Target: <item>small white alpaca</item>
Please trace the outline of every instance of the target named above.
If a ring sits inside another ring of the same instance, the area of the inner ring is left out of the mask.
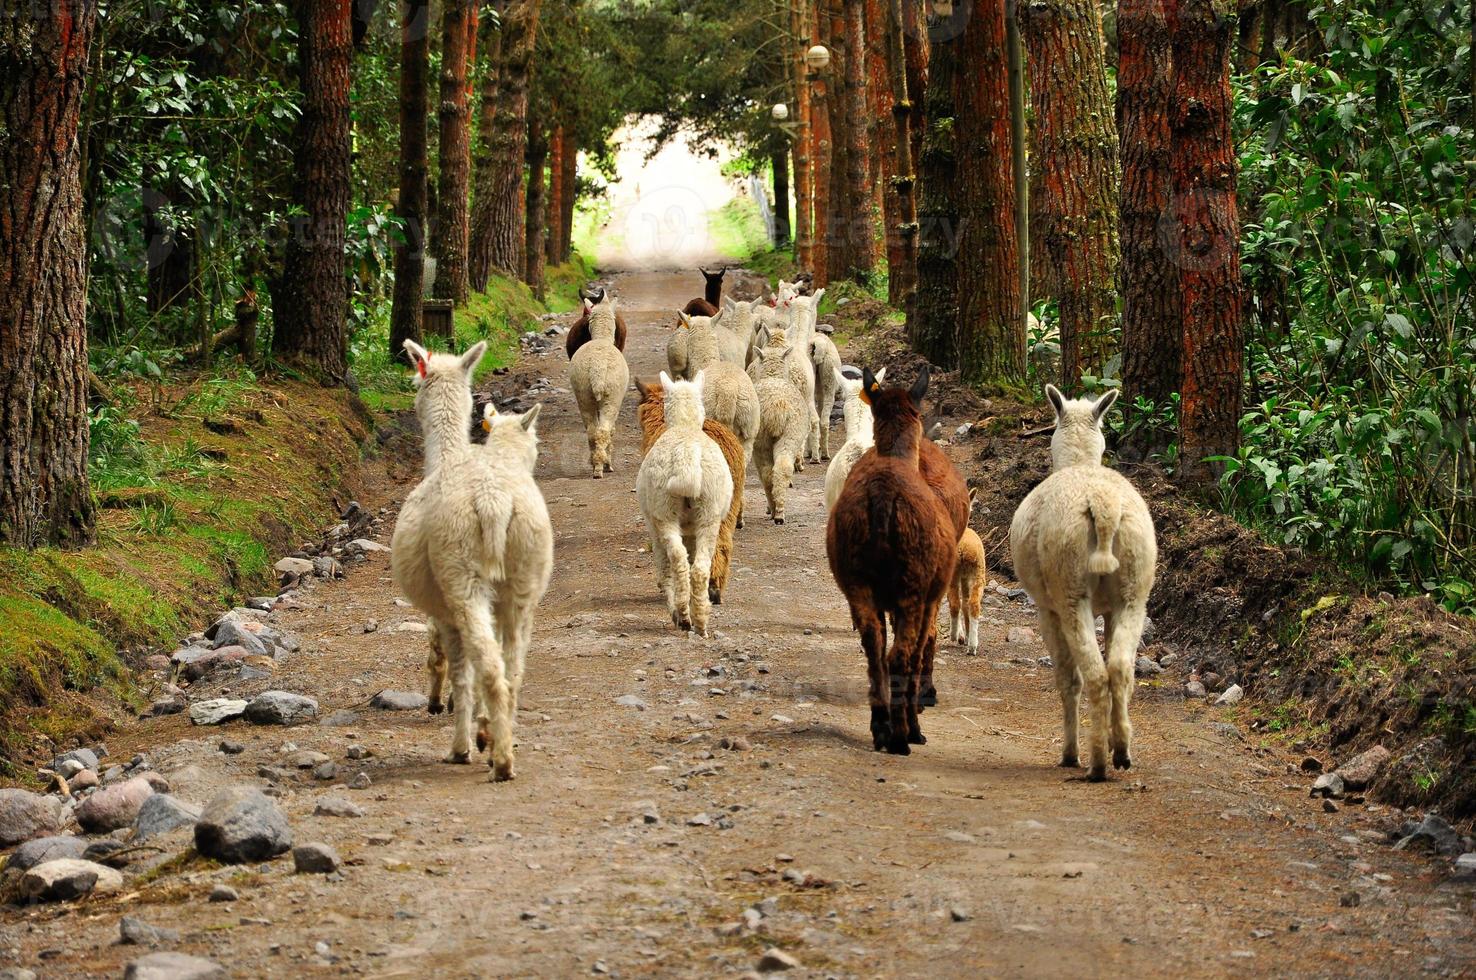
[[[701,430],[704,422],[702,371],[692,382],[674,381],[663,371],[661,379],[665,395],[664,417],[668,428],[649,449],[637,475],[637,495],[646,522],[660,582],[674,625],[706,637],[711,603],[707,592],[711,565],[722,520],[728,512],[733,492],[733,478],[719,446]]]
[[[586,428],[593,478],[600,479],[605,472],[612,472],[612,446],[614,429],[629,383],[629,368],[623,354],[615,345],[616,324],[614,299],[607,292],[600,302],[589,308],[590,341],[579,348],[571,360],[569,370],[570,383]]]
[[[796,295],[789,300],[790,320],[787,335],[794,348],[791,355],[805,375],[801,387],[810,408],[810,428],[805,447],[804,459],[817,461],[821,459],[821,431],[822,423],[817,407],[817,376],[811,353],[811,344],[816,334],[816,323],[819,305],[826,291],[822,288],[809,296]]]
[[[815,405],[819,423],[819,453],[822,460],[831,459],[830,434],[831,416],[839,388],[837,381],[842,364],[837,348],[831,338],[823,333],[815,332],[811,339],[809,351],[816,381],[815,390]]]
[[[836,369],[833,378],[841,394],[846,438],[831,460],[827,469],[825,485],[827,511],[831,510],[843,489],[850,471],[863,454],[874,445],[873,420],[869,404],[860,397],[864,385],[860,379],[850,379]],[[884,366],[875,375],[878,384],[883,382],[887,370]]]
[[[1105,780],[1109,744],[1115,768],[1129,769],[1131,735],[1128,708],[1133,688],[1136,653],[1146,618],[1147,600],[1155,577],[1156,543],[1154,526],[1145,501],[1125,477],[1101,464],[1105,446],[1100,422],[1119,394],[1115,388],[1098,400],[1066,400],[1053,385],[1046,389],[1057,420],[1051,444],[1053,473],[1027,496],[1014,515],[1009,538],[1016,574],[1037,605],[1042,636],[1053,659],[1064,716],[1063,766],[1077,767],[1079,695],[1085,685],[1091,719],[1089,780]],[[1106,664],[1097,647],[1094,614],[1105,617]]]
[[[724,361],[742,368],[746,366],[746,356],[753,329],[755,301],[737,301],[724,296],[723,307],[717,316],[712,319],[711,325],[716,334],[719,357]]]
[[[760,407],[760,424],[753,457],[768,503],[767,512],[777,524],[784,525],[787,490],[804,449],[804,441],[809,427],[808,410],[814,408],[791,380],[792,358],[783,330],[772,332],[770,346],[760,351],[749,372],[758,375],[756,389]]]
[[[749,366],[756,358],[758,351],[769,345],[769,335],[772,330],[784,329],[788,321],[788,304],[772,306],[765,303],[759,303],[754,306],[749,343],[744,366]]]
[[[545,504],[531,474],[537,458],[536,423],[539,405],[521,415],[496,418],[486,448],[472,445],[467,424],[472,409],[471,376],[487,345],[483,341],[461,356],[430,353],[407,339],[419,376],[416,410],[425,443],[426,475],[402,506],[392,540],[392,568],[396,588],[430,619],[433,665],[442,651],[455,702],[450,763],[470,762],[473,710],[477,713],[478,743],[489,751],[495,781],[514,776],[513,727],[534,609],[546,589],[552,566],[552,532]],[[433,668],[433,693],[439,694],[438,669]]]

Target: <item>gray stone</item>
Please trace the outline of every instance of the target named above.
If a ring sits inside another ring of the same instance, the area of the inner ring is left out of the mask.
[[[180,933],[175,930],[154,926],[132,917],[124,916],[120,922],[120,943],[124,945],[157,946],[167,943],[176,942],[180,939]]]
[[[53,761],[51,767],[55,771],[62,771],[62,767],[69,762],[80,763],[79,770],[83,768],[97,770],[99,763],[99,757],[93,750],[86,748],[79,748],[56,756]]]
[[[54,767],[54,771],[65,779],[69,780],[75,776],[79,772],[84,771],[87,767],[80,762],[74,759],[69,759]]]
[[[1452,869],[1455,876],[1463,881],[1469,881],[1476,880],[1476,852],[1468,852],[1457,857]]]
[[[126,867],[134,858],[127,843],[113,838],[103,838],[89,844],[83,854],[81,859],[117,868]]]
[[[212,889],[208,897],[208,901],[212,903],[225,903],[234,902],[239,899],[239,894],[237,890],[229,885],[221,884],[217,884]]]
[[[202,726],[218,725],[240,717],[244,714],[248,704],[245,700],[226,698],[216,698],[199,702],[190,706],[188,713],[192,724]]]
[[[1163,667],[1158,663],[1146,656],[1137,656],[1135,666],[1135,672],[1138,677],[1150,677],[1163,673]]]
[[[77,859],[56,859],[38,865],[24,872],[18,887],[21,896],[32,901],[69,901],[92,893],[109,894],[122,890],[124,878],[117,870],[93,862]]]
[[[314,699],[298,694],[278,690],[265,692],[249,702],[244,713],[247,721],[259,725],[279,725],[290,726],[306,723],[317,717],[318,705]]]
[[[400,711],[413,711],[424,710],[428,705],[428,699],[426,695],[416,692],[407,692],[391,690],[384,690],[377,693],[370,702],[371,707],[383,710]]]
[[[642,711],[647,710],[647,705],[645,701],[637,696],[632,694],[619,696],[615,700],[615,704],[626,707],[632,707]]]
[[[37,980],[37,974],[30,970],[18,967],[6,967],[0,969],[0,980]]]
[[[1318,776],[1311,788],[1309,795],[1314,798],[1320,797],[1325,798],[1342,798],[1345,794],[1345,786],[1342,777],[1336,773],[1325,773]]]
[[[75,815],[82,828],[89,833],[103,833],[131,826],[137,818],[144,803],[155,791],[149,780],[140,776],[96,791],[77,807]]]
[[[172,696],[155,700],[146,713],[146,717],[163,717],[182,713],[187,707],[186,701],[181,697]]]
[[[349,543],[363,552],[378,552],[387,553],[391,552],[391,548],[377,542],[364,538],[358,538]]]
[[[769,947],[763,953],[756,964],[756,969],[761,973],[786,971],[799,968],[801,964],[799,960],[787,953],[775,947]]]
[[[372,751],[366,746],[354,744],[356,745],[350,745],[346,751],[346,758],[350,760],[361,760],[369,758],[373,755]]]
[[[972,917],[971,913],[966,909],[960,906],[955,906],[950,909],[950,917],[953,922],[958,923],[969,921]]]
[[[339,770],[337,764],[332,761],[325,761],[314,767],[312,774],[315,779],[323,781],[331,781],[337,778]]]
[[[1240,685],[1236,684],[1232,684],[1215,701],[1216,705],[1232,706],[1240,702],[1243,698],[1244,692]]]
[[[1400,831],[1403,836],[1394,845],[1396,850],[1417,849],[1450,856],[1461,853],[1464,849],[1465,841],[1445,819],[1435,813],[1428,813],[1420,822],[1409,821],[1404,824]]]
[[[358,713],[344,709],[334,711],[320,720],[319,725],[333,727],[347,727],[355,725],[361,721],[361,717]]]
[[[193,826],[200,816],[200,810],[166,793],[157,793],[144,801],[137,815],[134,837],[137,841],[187,826]]]
[[[371,787],[372,781],[367,772],[360,771],[347,784],[348,788],[352,790],[365,790]]]
[[[236,787],[223,791],[208,803],[195,826],[196,848],[202,855],[229,863],[239,863],[265,860],[287,851],[292,846],[292,832],[287,820],[271,799],[253,787]]]
[[[244,744],[233,740],[225,739],[220,742],[218,747],[220,752],[227,755],[238,755],[244,753],[246,748]],[[242,711],[244,711],[244,702]]]
[[[52,860],[63,859],[81,859],[88,848],[88,842],[82,838],[71,836],[49,836],[30,840],[20,845],[10,856],[4,868],[10,871],[23,871]]]
[[[1038,642],[1038,638],[1034,630],[1028,627],[1020,626],[1009,628],[1006,638],[1006,642],[1010,644],[1033,644]]]
[[[1350,790],[1363,790],[1374,780],[1390,757],[1390,752],[1381,745],[1376,745],[1338,766],[1335,772],[1342,777],[1345,787]]]
[[[361,807],[349,801],[336,797],[324,797],[317,802],[314,812],[315,816],[355,818],[363,817],[366,813]]]
[[[314,564],[311,560],[291,557],[284,557],[275,563],[273,567],[279,574],[290,576],[301,576],[311,574],[314,570]]]
[[[1189,680],[1184,686],[1184,694],[1187,699],[1202,699],[1206,698],[1208,693],[1204,685],[1200,681],[1194,680]]]
[[[294,753],[289,761],[296,769],[311,769],[325,762],[330,761],[330,757],[323,753],[310,750],[305,750]]]
[[[331,846],[323,843],[307,843],[293,848],[293,857],[295,869],[298,873],[328,874],[338,870],[342,865],[341,858]]]
[[[277,602],[277,597],[263,596],[261,597],[251,597],[247,599],[245,604],[247,608],[260,611],[269,612],[273,609]]]
[[[211,960],[176,952],[160,952],[149,954],[128,964],[124,974],[124,980],[214,980],[228,976],[226,969]]]
[[[242,647],[248,655],[265,656],[271,654],[267,643],[257,635],[256,631],[247,627],[244,623],[232,620],[223,620],[218,624],[212,647],[217,651],[230,647]]]
[[[99,785],[99,779],[98,775],[95,771],[84,769],[77,773],[69,782],[70,788],[75,792],[81,790],[92,789]]]
[[[342,568],[337,559],[327,556],[321,556],[313,559],[313,572],[319,577],[332,579],[345,577]]]

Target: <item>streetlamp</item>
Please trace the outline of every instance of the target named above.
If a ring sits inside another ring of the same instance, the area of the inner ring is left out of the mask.
[[[806,66],[813,72],[819,72],[826,68],[830,62],[831,56],[828,48],[821,44],[817,44],[808,49],[805,55]]]
[[[785,122],[789,117],[789,109],[786,103],[781,102],[773,105],[771,109],[771,118],[776,122]]]

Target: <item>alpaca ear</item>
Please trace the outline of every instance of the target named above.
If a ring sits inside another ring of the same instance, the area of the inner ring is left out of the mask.
[[[521,415],[520,420],[523,429],[531,433],[535,431],[534,427],[541,412],[541,403],[535,403],[530,409]]]
[[[470,376],[486,352],[488,344],[486,340],[479,342],[462,355],[459,363],[464,373]]]
[[[411,339],[407,338],[403,341],[403,348],[409,354],[416,369],[418,378],[423,380],[426,376],[426,369],[429,357],[428,351],[423,347]]]
[[[875,379],[878,383],[884,382],[888,368],[885,366],[876,372]]]
[[[969,512],[971,514],[977,502],[978,491],[978,487],[970,487],[968,494],[968,504]]]
[[[696,387],[699,402],[703,393],[705,369],[698,371],[691,383]]]
[[[637,377],[633,379],[641,403],[648,401],[655,393],[657,389],[656,385],[644,382]]]
[[[1061,418],[1064,412],[1064,398],[1061,392],[1052,384],[1046,384],[1046,394],[1057,420]]]
[[[832,368],[832,371],[837,384],[843,389],[847,387],[849,380],[839,369]]]
[[[1096,401],[1093,408],[1093,414],[1094,418],[1099,424],[1107,412],[1114,404],[1118,398],[1120,393],[1119,389],[1113,388]]]
[[[822,298],[826,292],[826,288],[821,288],[821,289],[811,294],[812,296],[814,308],[818,310],[818,307]]]
[[[920,408],[926,395],[930,379],[930,365],[924,364],[917,380],[908,392],[914,405]]]
[[[691,318],[685,311],[679,312],[680,327],[686,329],[690,329],[691,325]]]
[[[489,403],[484,406],[481,427],[484,432],[490,433],[493,426],[493,420],[497,414],[494,403]]]
[[[674,385],[672,380],[665,371],[660,373],[660,381],[664,392],[669,393]]]
[[[879,381],[869,368],[864,368],[859,396],[868,405],[873,404],[873,398],[882,391]]]
[[[734,309],[735,303],[731,296],[725,296],[722,298],[723,310],[724,312]]]

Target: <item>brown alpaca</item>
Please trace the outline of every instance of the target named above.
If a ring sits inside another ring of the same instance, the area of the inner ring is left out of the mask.
[[[743,447],[731,431],[721,423],[708,419],[703,424],[703,432],[718,445],[727,463],[733,482],[733,500],[720,528],[709,579],[709,600],[714,604],[719,604],[729,576],[735,528],[741,520],[745,468]],[[666,429],[664,410],[665,393],[661,384],[647,384],[636,380],[640,400],[638,416],[643,435],[642,454],[646,453]]]
[[[682,312],[689,316],[716,316],[718,312],[717,306],[703,298],[694,298],[687,303]]]
[[[950,516],[919,470],[919,453],[923,438],[919,408],[929,383],[926,367],[912,389],[882,389],[869,369],[864,372],[862,396],[872,407],[876,445],[857,462],[831,512],[827,529],[827,553],[833,576],[846,597],[867,658],[874,748],[896,754],[910,754],[910,744],[926,744],[917,719],[927,648],[936,642],[936,616],[955,569],[957,539]],[[886,643],[886,618],[890,615],[893,633],[890,651]]]
[[[591,339],[589,329],[589,320],[591,305],[600,303],[605,295],[605,290],[602,286],[598,294],[586,297],[580,318],[571,327],[566,339],[566,351],[568,358],[572,361],[574,354]],[[626,342],[627,330],[623,315],[616,311],[616,332],[614,342],[617,350],[623,352]]]

